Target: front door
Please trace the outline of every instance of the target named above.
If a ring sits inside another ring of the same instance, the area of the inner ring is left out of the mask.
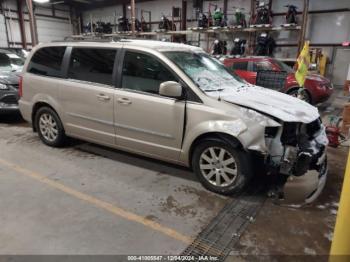
[[[117,49],[89,48],[73,48],[70,59],[67,79],[62,81],[60,85],[60,99],[62,106],[62,110],[64,113],[64,121],[67,134],[104,144],[111,145],[115,145],[114,112],[114,89],[115,91],[113,76],[114,65]]]
[[[136,152],[171,160],[178,160],[181,146],[184,122],[185,108],[185,101],[164,97],[159,95],[159,87],[162,82],[179,80],[166,65],[161,62],[157,57],[150,54],[133,51],[126,51],[124,57],[123,66],[118,88],[115,93],[115,119],[116,133],[117,137],[116,142],[118,146]]]

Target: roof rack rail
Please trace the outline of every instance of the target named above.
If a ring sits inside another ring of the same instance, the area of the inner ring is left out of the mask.
[[[126,41],[128,40],[124,37],[116,35],[73,35],[64,38],[64,41],[68,41],[89,42],[117,42]],[[56,41],[59,42],[63,42],[61,41]]]

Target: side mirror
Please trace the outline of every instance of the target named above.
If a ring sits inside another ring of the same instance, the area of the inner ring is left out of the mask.
[[[174,98],[178,98],[177,99],[181,98],[183,93],[183,89],[181,85],[179,83],[172,81],[168,81],[160,84],[159,94],[162,96]]]

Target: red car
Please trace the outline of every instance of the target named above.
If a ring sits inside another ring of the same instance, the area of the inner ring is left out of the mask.
[[[223,62],[226,67],[234,72],[239,76],[248,82],[252,84],[256,84],[257,72],[261,70],[284,71],[288,73],[286,81],[285,87],[280,91],[297,97],[299,86],[295,78],[295,71],[290,67],[284,63],[273,58],[267,57],[242,57],[240,58],[226,58]],[[318,104],[326,101],[330,97],[333,92],[333,85],[329,80],[322,76],[315,74],[310,74],[307,78],[305,84],[306,92],[304,100],[312,104]]]

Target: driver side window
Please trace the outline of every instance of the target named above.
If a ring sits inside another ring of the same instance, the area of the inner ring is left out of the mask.
[[[159,94],[159,87],[161,83],[168,81],[177,81],[173,74],[158,60],[153,56],[131,51],[127,51],[125,54],[124,59],[122,75],[122,88],[135,90],[155,94]]]

